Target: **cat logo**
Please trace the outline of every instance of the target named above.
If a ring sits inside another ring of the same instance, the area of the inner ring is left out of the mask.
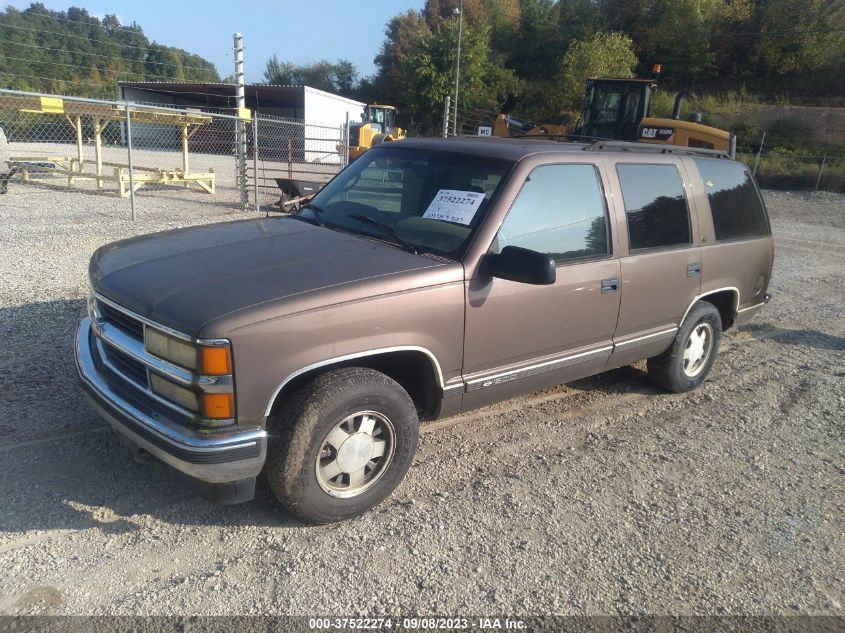
[[[643,126],[640,131],[640,139],[653,140],[664,142],[669,141],[674,134],[675,130],[671,128]]]

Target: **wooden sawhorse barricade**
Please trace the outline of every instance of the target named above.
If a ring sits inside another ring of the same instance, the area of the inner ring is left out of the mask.
[[[130,178],[128,164],[103,161],[102,134],[107,125],[113,122],[126,122],[126,109],[106,103],[92,103],[69,101],[54,97],[29,97],[14,95],[0,95],[0,106],[14,106],[21,112],[60,115],[64,115],[75,129],[77,153],[76,157],[60,156],[11,156],[11,162],[15,164],[24,182],[44,180],[39,175],[49,173],[52,181],[57,174],[67,178],[68,186],[74,186],[76,179],[94,179],[98,189],[104,189],[106,182],[116,182],[118,195],[125,198],[130,192]],[[211,122],[212,118],[204,114],[174,110],[170,112],[129,107],[131,122],[175,126],[181,129],[182,168],[168,169],[133,165],[132,179],[136,191],[146,184],[173,184],[184,183],[186,188],[193,182],[209,193],[214,194],[216,176],[212,168],[205,172],[191,172],[189,166],[189,139],[200,127]],[[85,160],[83,152],[83,132],[82,119],[85,115],[91,117],[94,133],[94,173],[85,170],[91,163]],[[113,167],[113,173],[109,175],[104,173],[104,167]]]

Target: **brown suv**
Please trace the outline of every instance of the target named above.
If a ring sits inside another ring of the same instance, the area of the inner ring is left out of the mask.
[[[744,166],[717,152],[616,143],[583,144],[499,139],[419,139],[374,147],[342,172],[295,215],[226,223],[167,232],[106,245],[90,261],[91,299],[75,345],[81,381],[93,404],[141,456],[151,456],[168,465],[205,498],[232,503],[253,498],[256,475],[264,471],[275,494],[294,514],[312,521],[330,521],[358,515],[387,497],[405,476],[416,448],[419,423],[646,359],[650,376],[663,388],[680,393],[702,383],[716,358],[721,332],[748,319],[767,301],[774,247],[766,212],[755,182]]]

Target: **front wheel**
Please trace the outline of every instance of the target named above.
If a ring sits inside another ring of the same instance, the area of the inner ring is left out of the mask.
[[[272,490],[282,504],[293,514],[310,522],[323,523],[351,518],[369,510],[391,494],[402,480],[411,464],[418,442],[418,420],[415,406],[405,390],[388,376],[368,368],[343,368],[320,375],[293,395],[270,422],[270,438],[265,469]]]
[[[722,330],[720,313],[712,303],[700,302],[693,306],[680,328],[671,346],[664,352],[658,356],[648,359],[647,364],[648,374],[653,382],[671,392],[680,393],[693,389],[704,381],[713,365],[718,351]]]

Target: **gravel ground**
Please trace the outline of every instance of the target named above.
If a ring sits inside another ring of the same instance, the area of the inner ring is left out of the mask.
[[[711,378],[696,392],[674,396],[654,390],[638,365],[426,426],[409,478],[387,502],[358,520],[322,527],[304,527],[283,514],[262,485],[255,502],[235,507],[214,506],[192,497],[152,465],[136,465],[111,431],[85,406],[75,379],[71,350],[73,331],[84,310],[87,259],[96,247],[119,238],[184,225],[245,217],[183,192],[144,195],[140,221],[128,223],[124,200],[15,185],[0,200],[0,322],[3,344],[0,375],[0,614],[540,614],[845,615],[843,516],[845,388],[845,196],[766,193],[778,245],[772,304],[749,325],[727,335]]]

